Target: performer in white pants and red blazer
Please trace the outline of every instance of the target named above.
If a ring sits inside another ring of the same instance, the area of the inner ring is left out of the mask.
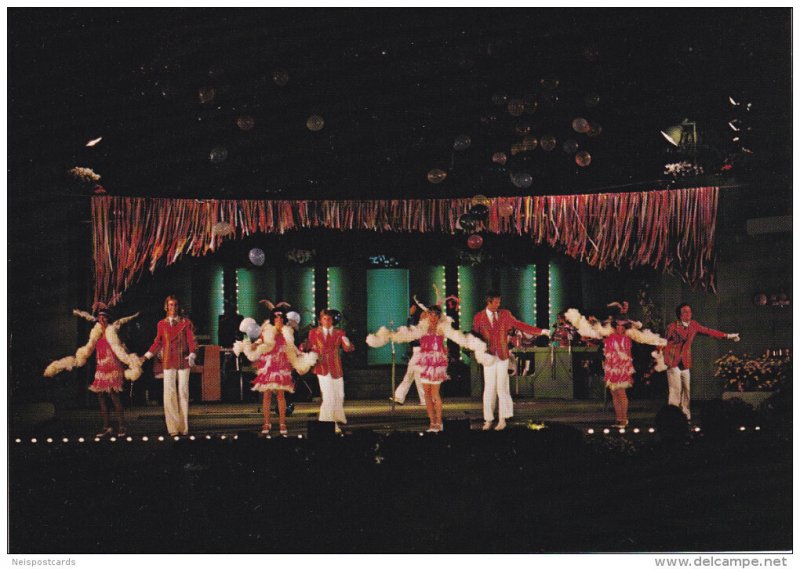
[[[668,396],[668,404],[681,408],[687,419],[691,421],[690,404],[690,369],[692,365],[692,358],[691,347],[695,337],[698,333],[721,339],[729,339],[736,342],[740,340],[738,333],[726,333],[705,327],[692,319],[692,308],[687,302],[678,306],[675,311],[678,319],[667,326],[666,335],[667,344],[664,350],[664,358],[667,366]]]
[[[544,335],[549,336],[549,331],[519,321],[507,310],[500,310],[501,296],[492,290],[486,294],[486,308],[475,315],[473,321],[473,329],[487,344],[487,352],[497,358],[493,365],[483,365],[484,380],[483,403],[484,430],[489,430],[495,417],[494,412],[495,402],[499,400],[498,411],[499,418],[495,430],[503,430],[506,426],[506,420],[513,416],[513,402],[510,392],[508,361],[510,357],[508,346],[508,338],[511,331],[516,329],[533,336]]]
[[[163,371],[163,392],[165,419],[168,432],[171,436],[188,434],[189,382],[190,369],[195,365],[197,346],[193,332],[193,326],[190,320],[179,315],[179,302],[175,296],[170,295],[165,300],[164,308],[168,317],[158,322],[156,338],[144,357],[149,360],[160,350],[162,351]]]
[[[338,423],[347,423],[343,405],[345,394],[344,390],[343,371],[340,354],[340,348],[347,352],[353,352],[355,348],[342,330],[334,327],[334,311],[327,309],[320,312],[320,326],[311,330],[307,342],[308,348],[319,355],[313,371],[318,376],[322,401],[319,413],[319,422],[334,422],[336,431],[341,432]]]
[[[418,365],[421,355],[421,349],[418,341],[413,341],[409,345],[413,351],[409,359],[406,372],[401,382],[397,387],[393,395],[390,399],[399,405],[403,405],[412,384],[416,385],[420,405],[426,405],[424,391],[420,378],[420,369]],[[407,320],[407,327],[417,326],[420,319],[425,313],[414,303],[412,303],[409,310],[409,317]]]

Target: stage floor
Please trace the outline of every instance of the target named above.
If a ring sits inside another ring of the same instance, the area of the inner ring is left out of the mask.
[[[515,401],[513,418],[508,421],[509,427],[524,427],[530,422],[556,422],[586,428],[611,426],[616,420],[610,401],[605,407],[602,401],[584,400],[520,399]],[[51,404],[42,403],[18,407],[12,412],[11,431],[12,436],[39,435],[88,436],[98,431],[102,422],[99,410],[83,409],[54,409]],[[393,407],[388,399],[384,401],[370,400],[345,401],[345,412],[349,422],[343,426],[345,433],[363,428],[384,433],[396,431],[423,431],[429,426],[426,411],[415,399]],[[233,404],[225,403],[191,403],[189,420],[190,432],[194,434],[219,434],[246,431],[259,431],[263,421],[260,405],[254,402]],[[125,412],[129,435],[153,435],[166,434],[162,405],[129,407]],[[444,400],[444,420],[469,420],[472,429],[480,429],[483,423],[481,401],[468,398],[453,398]],[[307,435],[307,422],[317,420],[320,402],[316,400],[311,402],[297,403],[293,413],[287,420],[290,436]],[[656,413],[664,406],[664,401],[647,400],[643,401],[631,401],[629,415],[632,426],[648,427],[653,425]],[[277,429],[277,412],[272,413],[273,430]]]

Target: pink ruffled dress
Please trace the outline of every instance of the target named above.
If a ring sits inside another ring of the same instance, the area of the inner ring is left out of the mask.
[[[606,385],[610,390],[629,388],[633,386],[633,374],[635,370],[633,364],[631,352],[632,342],[630,338],[626,336],[615,333],[605,338],[604,343],[604,368]]]
[[[295,388],[292,376],[292,368],[286,353],[287,346],[286,341],[282,334],[276,334],[275,344],[272,350],[264,354],[259,357],[259,371],[252,383],[252,390],[261,392],[269,390],[276,391],[282,390],[293,393]]]
[[[439,384],[449,379],[447,372],[448,357],[443,336],[436,334],[426,334],[420,338],[420,357],[417,365],[420,370],[420,379],[422,383],[433,384]]]
[[[122,391],[124,375],[124,369],[123,365],[117,358],[113,351],[109,343],[104,336],[99,338],[95,347],[96,359],[96,371],[93,383],[89,386],[89,390],[96,393],[103,393],[118,392]]]

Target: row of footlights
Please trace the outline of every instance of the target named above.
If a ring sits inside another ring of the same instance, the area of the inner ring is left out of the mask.
[[[237,434],[229,435],[224,434],[212,435],[206,435],[197,436],[191,435],[182,437],[178,436],[163,436],[151,437],[147,436],[135,437],[130,436],[105,438],[101,437],[79,437],[72,439],[65,437],[61,438],[60,442],[66,444],[74,441],[80,444],[90,442],[98,443],[105,440],[112,442],[164,442],[170,439],[175,441],[186,440],[190,441],[219,439],[220,440],[235,440],[239,438]],[[657,430],[653,427],[643,428],[636,427],[632,428],[588,428],[584,430],[587,435],[601,434],[606,435],[614,433],[624,434],[628,433],[639,434],[643,433],[655,434]],[[51,444],[59,442],[50,436],[40,441],[46,444]],[[16,444],[21,444],[29,441],[18,437],[14,439]],[[38,444],[40,439],[34,437],[29,440],[30,444]],[[701,427],[695,426],[691,430],[696,433],[701,433]],[[743,433],[749,429],[745,426],[741,426],[737,429]],[[760,426],[753,426],[752,431],[761,431]],[[296,439],[304,439],[303,435],[297,435]],[[266,439],[273,438],[267,434]],[[425,436],[420,431],[419,436]],[[284,435],[279,438],[288,438]]]

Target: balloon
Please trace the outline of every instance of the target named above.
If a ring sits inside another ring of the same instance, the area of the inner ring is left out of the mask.
[[[509,114],[516,117],[520,116],[524,111],[525,105],[522,99],[513,99],[509,101],[507,106]]]
[[[277,70],[273,73],[272,77],[275,84],[281,87],[285,87],[289,80],[289,74],[284,70]]]
[[[554,77],[547,77],[540,80],[540,84],[543,89],[549,90],[553,90],[558,88],[560,82],[558,78]]]
[[[591,155],[586,151],[581,151],[576,153],[575,157],[575,161],[578,166],[582,167],[586,167],[590,165],[592,160]]]
[[[538,144],[538,139],[534,136],[526,136],[521,143],[524,151],[530,151],[535,150]]]
[[[531,133],[531,126],[523,123],[524,124],[520,124],[515,127],[515,133],[519,136],[525,136]]]
[[[510,178],[513,185],[519,188],[529,188],[532,184],[533,180],[531,175],[526,172],[514,172],[510,174]]]
[[[544,92],[540,97],[540,102],[545,106],[553,106],[560,100],[557,94],[553,92]]]
[[[265,261],[265,254],[263,250],[259,248],[254,248],[249,251],[248,257],[251,263],[256,266],[262,266]]]
[[[247,328],[245,333],[251,340],[255,340],[259,338],[261,334],[261,329],[259,325],[254,321]]]
[[[228,153],[227,149],[223,146],[217,146],[210,151],[209,158],[211,162],[216,164],[224,162],[228,158]]]
[[[567,139],[562,145],[562,147],[565,153],[572,154],[576,152],[579,148],[579,144],[575,140],[571,139]]]
[[[324,120],[321,116],[317,115],[312,115],[308,117],[306,124],[309,131],[316,132],[322,130],[324,126]]]
[[[475,250],[480,248],[483,244],[483,239],[481,235],[475,234],[471,234],[467,240],[467,244],[469,248]]]
[[[589,124],[586,119],[581,117],[576,117],[572,122],[572,129],[576,132],[581,133],[585,133],[589,131]]]
[[[505,153],[501,152],[497,152],[492,155],[492,162],[499,165],[505,165],[507,161],[507,156]]]
[[[481,194],[477,194],[471,198],[471,205],[482,205],[487,207],[491,205],[491,200],[486,196]]]
[[[590,93],[585,96],[584,101],[587,107],[592,108],[598,106],[600,102],[600,98],[598,94],[594,93]]]
[[[200,103],[205,104],[211,103],[214,99],[216,93],[214,87],[205,86],[207,87],[200,87],[198,91],[198,95]]]
[[[239,129],[243,131],[247,131],[251,130],[254,126],[255,122],[253,117],[248,115],[242,115],[236,119],[236,123]]]
[[[477,222],[471,214],[467,213],[468,214],[462,214],[459,218],[458,222],[458,226],[465,230],[472,230],[476,226]]]
[[[447,172],[437,168],[435,168],[430,170],[427,174],[427,178],[430,183],[436,184],[440,183],[445,180],[447,176]]]
[[[461,151],[465,150],[470,147],[471,143],[470,137],[465,135],[459,135],[454,141],[453,148],[457,151]]]
[[[511,216],[514,212],[514,207],[511,203],[505,202],[499,205],[498,209],[500,216],[505,218]]]
[[[506,95],[502,94],[494,94],[492,97],[492,103],[495,105],[499,106],[507,104],[508,98]]]
[[[602,132],[602,127],[599,123],[593,122],[589,122],[589,129],[586,134],[590,137],[594,137],[599,136]]]
[[[478,204],[479,205],[474,205],[470,208],[469,213],[474,219],[479,220],[484,220],[488,214],[489,209],[486,205]]]
[[[540,145],[543,150],[547,151],[551,151],[555,148],[556,144],[556,138],[551,135],[543,135],[540,140]]]

